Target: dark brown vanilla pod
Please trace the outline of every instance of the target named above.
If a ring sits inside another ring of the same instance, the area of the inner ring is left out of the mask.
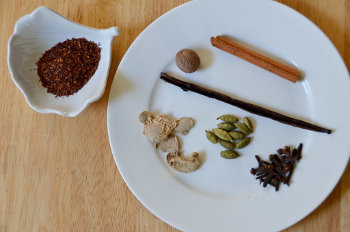
[[[269,118],[282,123],[293,126],[313,131],[324,133],[331,134],[332,130],[318,126],[301,120],[284,115],[257,105],[233,98],[229,96],[206,88],[189,82],[183,81],[171,76],[166,73],[161,73],[160,76],[161,79],[169,83],[179,87],[185,91],[191,91],[229,104],[254,114]]]

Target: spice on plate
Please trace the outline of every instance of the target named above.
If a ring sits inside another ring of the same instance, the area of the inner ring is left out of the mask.
[[[197,53],[194,51],[190,49],[181,49],[176,55],[176,64],[179,68],[181,70],[186,73],[190,73],[195,72],[198,68],[200,64],[200,59]]]
[[[73,38],[59,43],[44,53],[37,63],[37,72],[41,82],[44,87],[47,88],[47,92],[56,95],[56,97],[63,96],[68,96],[77,93],[90,79],[94,74],[98,67],[100,59],[101,48],[95,43],[84,38]]]
[[[217,118],[217,120],[220,119],[225,122],[227,122],[234,123],[239,121],[239,118],[235,116],[227,114],[224,114]]]
[[[190,156],[186,157],[181,156],[180,148],[180,144],[178,139],[177,134],[186,135],[194,125],[194,119],[187,117],[183,117],[177,120],[163,114],[154,114],[148,111],[143,111],[139,116],[139,121],[144,124],[144,128],[143,132],[146,137],[151,141],[156,149],[160,148],[159,149],[164,152],[168,152],[167,159],[168,164],[175,170],[181,172],[185,173],[194,171],[199,168],[201,164],[198,153],[194,152]]]
[[[241,109],[249,112],[254,114],[269,118],[278,122],[297,127],[313,131],[330,134],[333,132],[330,129],[324,128],[301,120],[284,115],[257,105],[240,100],[231,97],[225,94],[218,92],[212,90],[192,83],[181,80],[171,76],[166,73],[161,73],[159,78],[169,83],[179,87],[184,91],[191,91],[226,103],[237,107]]]
[[[235,149],[236,148],[236,144],[232,142],[227,141],[220,139],[218,140],[220,141],[218,141],[220,145],[224,148],[231,150]]]
[[[216,144],[218,141],[218,137],[213,133],[215,132],[209,131],[206,130],[205,133],[206,131],[206,136],[208,140],[214,144]]]
[[[256,52],[222,36],[217,36],[215,37],[211,37],[210,41],[211,41],[212,46],[216,47],[238,57],[253,64],[262,68],[278,75],[294,83],[299,79],[300,75],[300,71],[295,68],[290,67],[270,58]]]
[[[236,145],[236,149],[241,149],[245,147],[250,143],[251,139],[251,137],[247,137],[239,141]]]
[[[220,155],[222,158],[229,159],[234,159],[240,156],[234,149],[242,149],[248,145],[251,141],[251,137],[245,137],[253,132],[254,128],[252,123],[248,117],[244,117],[242,123],[239,122],[240,119],[233,115],[225,114],[218,117],[217,120],[223,120],[218,125],[217,123],[218,128],[211,129],[213,131],[206,130],[206,136],[209,141],[214,144],[219,143],[223,148],[228,149],[221,152]]]
[[[243,121],[244,125],[252,132],[253,132],[253,126],[249,118],[245,117],[244,116]]]
[[[239,128],[240,131],[246,135],[247,135],[251,133],[250,129],[244,124],[240,123],[235,123],[235,125],[234,123],[235,127]]]
[[[223,150],[225,151],[221,151],[220,154],[221,157],[227,159],[234,159],[239,157],[239,155],[236,151],[232,150]]]
[[[200,167],[201,163],[199,156],[200,155],[196,152],[193,152],[192,154],[187,157],[182,157],[179,152],[175,152],[177,153],[169,153],[167,156],[167,161],[170,166],[174,169],[179,172],[186,173],[191,172],[196,170]]]
[[[290,146],[284,146],[286,147],[277,150],[277,154],[273,154],[269,155],[269,160],[270,162],[262,160],[259,156],[255,156],[257,160],[259,166],[256,168],[252,168],[250,173],[257,176],[256,178],[262,183],[264,188],[268,185],[275,187],[275,190],[278,191],[281,183],[289,185],[291,177],[296,165],[296,162],[301,159],[302,144],[300,143],[298,147],[291,150]]]
[[[219,128],[215,128],[212,130],[217,137],[223,140],[231,142],[234,142],[232,138],[227,131],[224,130]]]

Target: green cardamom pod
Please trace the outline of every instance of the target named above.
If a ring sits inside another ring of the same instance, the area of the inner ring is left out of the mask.
[[[245,136],[245,134],[239,131],[232,131],[228,133],[230,134],[230,136],[235,140],[240,140],[244,138]]]
[[[224,130],[219,128],[215,128],[212,130],[217,137],[223,140],[229,141],[230,142],[234,142],[232,138],[227,131]]]
[[[238,122],[239,118],[238,120],[238,117],[232,115],[226,114],[224,115],[222,115],[216,119],[220,119],[225,122],[230,122],[235,123],[233,122]]]
[[[240,123],[234,123],[235,126],[242,132],[246,135],[250,134],[251,132],[249,128],[244,124]]]
[[[236,128],[234,125],[228,122],[224,122],[217,124],[218,128],[228,131],[231,131]]]
[[[245,138],[241,140],[236,144],[236,148],[239,149],[246,147],[250,142],[251,138],[250,137],[246,137],[248,138]]]
[[[208,140],[214,144],[216,144],[218,141],[218,137],[211,131],[207,131],[206,129],[206,136]]]
[[[243,122],[248,128],[252,133],[253,130],[253,126],[251,122],[248,117],[244,117],[243,120]]]
[[[239,154],[236,152],[232,150],[224,150],[226,151],[221,151],[220,154],[221,157],[227,159],[235,159],[235,158],[239,157]]]
[[[219,141],[218,141],[221,146],[227,149],[235,149],[235,145],[234,143],[219,139]]]

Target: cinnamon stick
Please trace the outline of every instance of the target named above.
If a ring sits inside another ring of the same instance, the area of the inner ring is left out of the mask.
[[[270,58],[258,53],[239,44],[233,41],[229,40],[222,36],[216,36],[216,38],[212,36],[210,40],[212,45],[212,46],[216,47],[227,52],[247,61],[253,64],[262,68],[278,75],[294,83],[299,79],[300,75],[300,71],[296,69],[283,64]]]
[[[273,111],[251,103],[245,102],[241,100],[235,99],[227,95],[208,89],[192,83],[183,81],[171,76],[166,73],[161,73],[160,76],[161,79],[169,83],[179,87],[185,91],[191,91],[208,97],[213,98],[237,107],[241,109],[257,115],[263,116],[285,124],[301,128],[313,131],[331,134],[332,130],[318,126],[304,121],[287,116]]]

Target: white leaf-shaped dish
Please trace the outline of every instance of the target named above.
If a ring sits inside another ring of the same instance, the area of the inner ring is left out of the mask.
[[[8,45],[8,64],[12,79],[16,85],[22,92],[28,104],[35,110],[41,113],[55,113],[60,115],[72,117],[76,116],[86,109],[89,104],[101,98],[105,90],[111,59],[113,37],[119,35],[119,29],[115,27],[101,30],[87,27],[73,22],[67,19],[46,7],[39,7],[29,15],[24,16],[18,20],[15,26],[14,31],[9,40]],[[68,97],[56,97],[53,94],[47,93],[47,89],[43,87],[37,74],[36,67],[36,63],[43,53],[58,43],[73,38],[85,38],[100,45],[101,49],[101,58],[98,68],[86,85],[75,94]]]

